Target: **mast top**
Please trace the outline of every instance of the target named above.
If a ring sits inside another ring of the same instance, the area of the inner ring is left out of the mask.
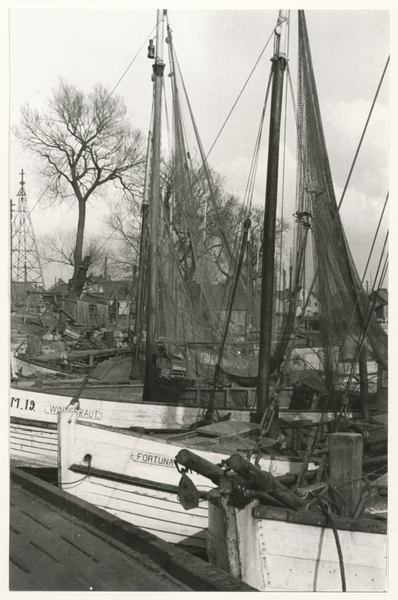
[[[275,28],[274,45],[274,57],[280,57],[287,58],[287,32],[289,16],[289,10],[280,10],[277,24]]]

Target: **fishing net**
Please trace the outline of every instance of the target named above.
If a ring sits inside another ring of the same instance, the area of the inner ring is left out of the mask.
[[[162,190],[163,203],[159,250],[159,334],[168,355],[185,361],[187,379],[205,382],[214,381],[215,372],[225,381],[229,373],[244,382],[246,377],[255,378],[257,367],[253,363],[254,345],[246,332],[250,330],[252,338],[258,331],[258,301],[252,291],[251,281],[245,265],[241,265],[238,278],[236,274],[242,244],[248,244],[242,239],[244,212],[241,208],[233,215],[230,201],[208,166],[176,59],[170,33],[169,42],[173,107],[173,123],[172,158],[167,167]],[[196,160],[191,159],[187,141],[189,135],[193,136],[200,155]],[[182,116],[188,113],[190,117],[189,124]],[[223,339],[228,320],[228,335]]]
[[[162,188],[163,205],[158,248],[159,280],[159,339],[164,343],[165,355],[172,358],[171,371],[196,382],[215,382],[223,385],[254,386],[258,380],[259,298],[254,286],[249,259],[241,260],[244,253],[250,254],[250,238],[245,224],[247,217],[242,208],[241,221],[231,223],[228,205],[208,166],[169,35],[173,97],[173,152]],[[357,391],[359,348],[364,347],[368,353],[367,361],[376,374],[378,362],[387,367],[387,335],[377,321],[363,289],[346,240],[336,201],[323,131],[304,14],[299,10],[299,55],[297,121],[297,178],[293,265],[290,289],[282,299],[286,305],[281,326],[272,339],[272,371],[283,376],[283,384],[290,386],[301,386],[331,397],[335,391],[344,391],[350,381],[350,389]],[[192,160],[187,143],[189,126],[200,156]],[[191,116],[190,124],[183,119],[183,112]]]
[[[310,372],[313,379],[323,384],[328,393],[338,389],[345,390],[349,381],[352,390],[359,390],[357,361],[362,347],[367,350],[367,365],[376,375],[378,362],[387,368],[387,335],[377,320],[360,281],[344,232],[336,201],[322,124],[304,12],[299,10],[299,50],[297,120],[298,125],[296,209],[294,268],[295,291],[292,295],[291,311],[286,320],[285,332],[278,356],[279,362],[284,355],[291,339],[291,327],[298,305],[301,305],[300,327],[296,329],[295,348],[291,348],[290,357],[284,364],[285,378],[291,383],[303,382]]]

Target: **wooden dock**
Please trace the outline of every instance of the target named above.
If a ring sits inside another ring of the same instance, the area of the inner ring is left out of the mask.
[[[21,470],[11,466],[10,506],[10,558],[9,591],[241,591],[257,591],[228,574],[140,529]]]

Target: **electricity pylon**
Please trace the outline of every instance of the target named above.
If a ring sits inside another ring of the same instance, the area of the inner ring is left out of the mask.
[[[44,279],[30,214],[28,207],[27,198],[25,189],[24,174],[22,169],[20,183],[21,187],[17,195],[18,199],[15,214],[13,208],[14,206],[11,200],[11,282],[33,283],[36,288],[44,288]]]

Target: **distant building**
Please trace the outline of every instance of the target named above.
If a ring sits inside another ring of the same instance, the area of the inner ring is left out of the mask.
[[[103,298],[110,305],[111,311],[111,318],[116,318],[121,315],[127,315],[134,312],[136,290],[132,280],[114,280],[107,279],[101,276],[92,276],[85,286],[84,293],[94,295],[99,298]]]
[[[305,303],[305,317],[311,317],[318,318],[319,314],[320,307],[318,298],[314,294],[310,294],[308,297],[306,294]],[[297,300],[297,304],[296,315],[297,316],[301,315],[303,311],[303,296],[301,292],[299,292]]]
[[[17,310],[27,312],[39,312],[44,309],[44,300],[43,302],[44,291],[42,287],[34,283],[28,282],[19,282],[11,281],[11,310],[16,311]]]
[[[388,329],[388,290],[384,288],[380,289],[380,290],[372,292],[369,296],[369,300],[372,305],[374,302],[374,311],[378,320],[382,325],[384,329]]]
[[[275,291],[275,313],[277,317],[288,313],[290,304],[291,293],[288,288],[284,290]],[[305,316],[316,318],[319,316],[320,306],[318,298],[314,294],[310,294],[305,300]],[[297,294],[296,311],[296,316],[301,316],[303,309],[303,296],[301,288]]]
[[[67,295],[68,289],[68,284],[64,282],[60,277],[57,282],[52,286],[43,294],[43,300],[47,303],[54,299],[57,304],[61,304],[63,298]]]

